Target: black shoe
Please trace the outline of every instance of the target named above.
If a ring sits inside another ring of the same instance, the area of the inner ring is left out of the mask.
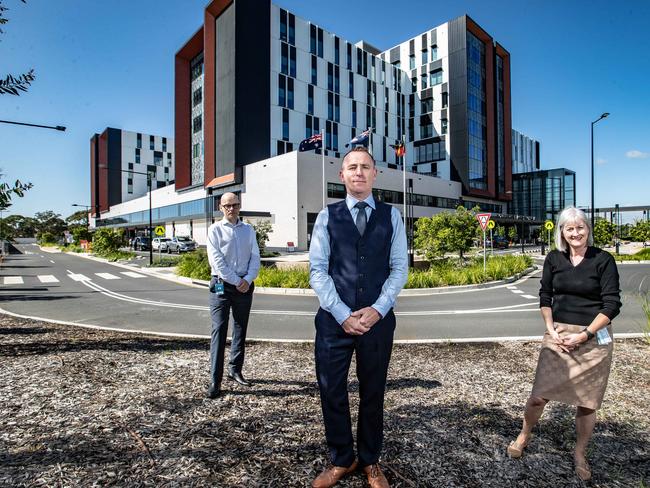
[[[252,383],[248,381],[242,376],[241,372],[230,372],[229,371],[228,376],[229,379],[238,383],[241,385],[249,387],[252,386]]]
[[[212,384],[209,388],[206,395],[208,399],[213,399],[218,398],[221,394],[220,388]]]

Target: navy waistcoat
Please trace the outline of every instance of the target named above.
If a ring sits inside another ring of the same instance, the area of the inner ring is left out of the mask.
[[[359,233],[344,199],[336,203],[328,205],[328,230],[330,242],[329,272],[339,296],[344,303],[354,311],[372,305],[380,295],[382,287],[390,273],[389,261],[393,231],[391,219],[391,206],[380,202],[375,202],[377,208],[372,211],[362,238]]]

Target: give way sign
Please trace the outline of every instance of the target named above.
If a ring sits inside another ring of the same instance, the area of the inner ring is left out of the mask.
[[[487,227],[487,226],[489,219],[490,221],[491,213],[480,213],[475,215],[483,231],[485,231]]]

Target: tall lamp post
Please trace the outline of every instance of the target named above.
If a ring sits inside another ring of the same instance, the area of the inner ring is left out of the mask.
[[[86,209],[86,222],[87,230],[89,227],[89,211],[92,207],[88,205],[78,204],[74,203],[70,205],[74,207],[82,207]]]
[[[597,120],[591,122],[591,228],[594,229],[595,219],[594,191],[594,125],[601,120],[609,116],[611,114],[605,111]]]
[[[145,175],[147,178],[148,195],[149,205],[149,223],[148,227],[150,243],[149,256],[149,262],[150,266],[153,265],[153,237],[152,214],[152,195],[151,197],[152,189],[152,180],[153,174],[150,172],[140,172],[132,170],[115,169],[104,166],[100,166],[99,168],[107,171],[111,171],[132,174],[136,174]],[[99,215],[96,217],[99,218]]]

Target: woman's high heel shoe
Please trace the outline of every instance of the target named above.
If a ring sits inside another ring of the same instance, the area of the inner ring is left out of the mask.
[[[511,442],[507,449],[507,452],[510,458],[520,458],[523,454],[524,449],[528,446],[530,439],[530,435],[526,440],[526,441],[520,444],[515,441]]]

